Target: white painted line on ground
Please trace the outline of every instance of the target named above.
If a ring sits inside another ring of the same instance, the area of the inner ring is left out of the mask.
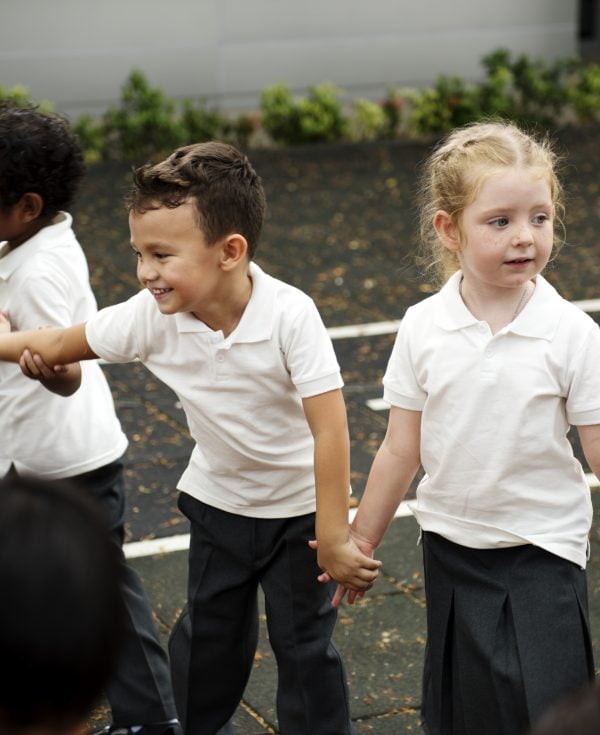
[[[169,537],[160,538],[128,543],[123,546],[125,557],[129,559],[164,554],[177,551],[187,550],[189,547],[190,538],[189,534],[182,534]],[[394,518],[405,517],[412,515],[406,503],[402,502],[396,512]],[[349,514],[350,522],[354,519],[357,509],[352,507]]]
[[[190,537],[189,534],[181,534],[168,537],[160,538],[128,543],[124,544],[123,549],[126,558],[131,559],[164,554],[179,551],[183,551],[189,548]],[[412,514],[408,507],[407,503],[403,501],[398,508],[393,518],[398,518],[411,516]],[[586,479],[591,489],[600,487],[600,481],[592,474],[586,474]],[[350,522],[354,519],[357,509],[352,507],[349,514]]]
[[[393,333],[398,330],[401,320],[391,320],[378,322],[359,324],[328,328],[328,334],[332,340],[339,339],[364,337],[365,336],[373,336]],[[591,299],[587,300],[573,301],[572,303],[587,313],[595,313],[600,312],[600,299]]]
[[[123,548],[126,559],[136,558],[189,549],[190,534],[181,534],[172,536],[129,543],[124,544]]]
[[[370,399],[366,401],[367,407],[375,411],[379,411],[388,410],[391,406],[382,398],[376,398],[374,399]]]
[[[400,320],[394,320],[392,321],[386,321],[353,325],[334,327],[330,327],[327,331],[331,339],[353,338],[367,336],[374,336],[384,334],[395,333],[398,329],[400,324]]]

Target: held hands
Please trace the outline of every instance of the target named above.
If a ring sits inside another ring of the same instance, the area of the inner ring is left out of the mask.
[[[42,359],[40,355],[31,353],[30,350],[25,350],[19,360],[19,365],[23,374],[30,379],[38,380],[42,382],[57,378],[59,375],[68,371],[68,366],[62,365],[48,366]]]
[[[323,572],[317,579],[322,583],[327,583],[333,580],[339,583],[332,601],[332,606],[337,608],[347,593],[349,603],[353,604],[357,597],[362,597],[366,591],[372,587],[379,573],[381,562],[372,558],[375,548],[367,540],[359,538],[350,528],[349,536],[345,543],[324,549],[322,543],[320,547],[315,539],[308,542],[311,548],[318,551],[318,563]]]

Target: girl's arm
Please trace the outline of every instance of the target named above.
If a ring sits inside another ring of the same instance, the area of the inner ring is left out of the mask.
[[[90,348],[85,335],[85,324],[80,324],[66,328],[52,328],[0,334],[0,361],[19,363],[21,357],[27,349],[32,354],[38,354],[46,365],[65,365],[83,360],[94,359],[98,357]]]
[[[387,431],[371,468],[364,493],[352,526],[353,533],[374,549],[379,545],[400,503],[403,499],[420,466],[420,440],[421,412],[403,409],[391,406]]]
[[[375,550],[380,543],[384,535],[420,466],[420,444],[421,412],[408,410],[391,406],[386,434],[373,462],[362,499],[351,528],[351,536],[363,551]],[[339,585],[332,602],[337,607],[348,591],[348,602],[353,603],[357,594]]]
[[[349,441],[346,410],[341,390],[335,390],[302,400],[303,408],[314,439],[314,457],[317,513],[316,517],[317,557],[319,566],[333,579],[353,590],[366,590],[371,586],[377,576],[380,563],[362,553],[349,536],[349,490],[350,486],[349,453]]]

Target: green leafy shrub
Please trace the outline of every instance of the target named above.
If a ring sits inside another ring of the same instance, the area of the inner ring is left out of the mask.
[[[76,121],[73,126],[74,131],[77,135],[84,151],[85,159],[87,163],[96,163],[104,158],[105,136],[103,125],[90,115],[82,115]]]
[[[160,89],[151,87],[142,72],[134,69],[123,86],[120,106],[111,108],[105,114],[102,121],[102,127],[105,138],[103,153],[106,159],[146,160],[163,154],[182,144],[185,137],[184,127],[175,115],[175,103],[165,97]]]
[[[600,120],[600,65],[596,64],[582,65],[577,68],[573,70],[573,76],[570,84],[567,90],[568,99],[574,110],[578,120],[584,123],[594,122]]]
[[[400,134],[403,117],[406,107],[406,103],[408,99],[412,99],[413,91],[409,90],[402,91],[393,87],[389,87],[385,97],[380,104],[385,117],[386,122],[384,132],[384,137],[393,138]]]
[[[18,85],[8,88],[0,85],[0,104],[6,104],[18,107],[22,107],[37,106],[41,112],[50,112],[54,109],[52,103],[46,100],[37,103],[31,96],[28,89],[22,85]]]
[[[349,127],[339,99],[341,90],[328,82],[310,88],[306,97],[295,100],[285,83],[279,83],[265,89],[261,96],[261,113],[262,125],[273,141],[288,144],[312,142],[335,142],[343,139],[349,134]]]
[[[388,120],[383,108],[381,105],[365,99],[359,99],[354,102],[353,109],[354,113],[350,121],[351,135],[352,139],[358,141],[379,139],[386,136],[388,129]]]
[[[480,114],[480,110],[477,90],[469,87],[458,77],[448,77],[442,74],[437,80],[433,88],[420,90],[415,93],[408,123],[410,130],[420,135],[438,134],[447,132],[455,127],[475,120]]]
[[[275,142],[290,143],[296,142],[300,137],[299,115],[296,103],[286,83],[279,83],[270,86],[263,90],[260,100],[262,126]]]

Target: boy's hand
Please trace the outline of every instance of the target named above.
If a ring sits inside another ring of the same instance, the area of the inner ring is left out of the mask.
[[[0,311],[0,334],[10,333],[11,329],[11,325],[6,312]]]
[[[333,549],[324,555],[322,548],[319,557],[319,565],[324,572],[318,576],[319,583],[327,583],[333,581],[338,581],[338,588],[332,601],[334,607],[338,606],[347,592],[349,604],[353,603],[357,596],[363,596],[366,591],[372,587],[379,573],[380,561],[373,559],[374,547],[354,535],[351,531],[347,542]],[[308,545],[317,551],[318,545],[316,540],[311,540]]]

